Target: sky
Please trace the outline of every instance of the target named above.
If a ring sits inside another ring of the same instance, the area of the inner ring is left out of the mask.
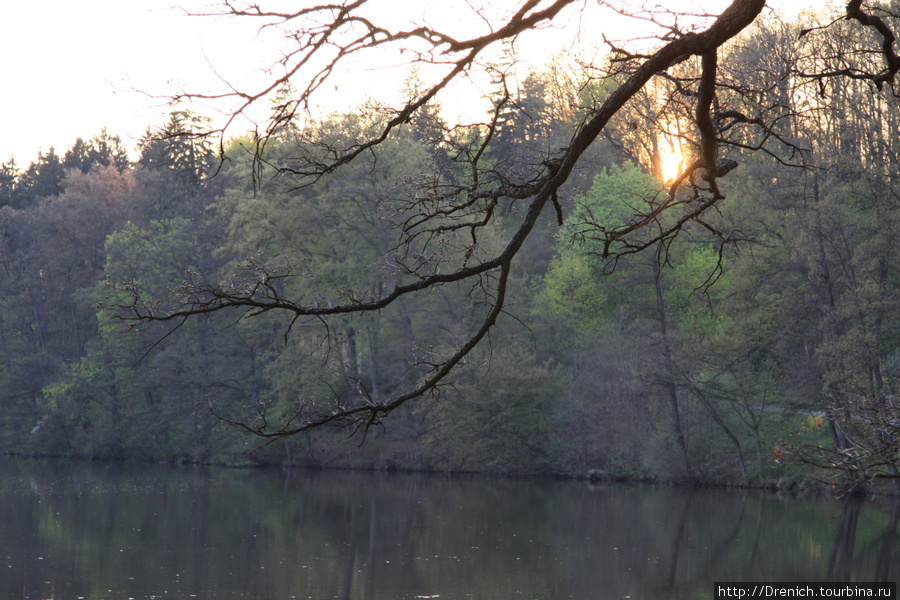
[[[0,162],[14,155],[20,167],[32,161],[40,150],[47,152],[52,145],[62,154],[80,136],[88,140],[103,128],[122,137],[126,147],[132,148],[150,124],[161,125],[169,111],[164,97],[180,87],[189,87],[195,82],[207,83],[213,80],[209,61],[238,68],[243,64],[237,48],[253,41],[255,31],[220,19],[204,19],[186,16],[183,10],[169,9],[171,0],[34,0],[5,3],[0,24],[0,54],[3,58],[3,93],[0,97]],[[181,4],[201,11],[206,3],[187,0]]]
[[[2,89],[0,96],[0,163],[14,157],[20,169],[53,147],[62,155],[79,136],[87,140],[106,128],[110,134],[121,136],[126,147],[132,151],[149,126],[162,126],[170,110],[166,98],[181,90],[222,89],[223,82],[239,83],[253,80],[281,49],[284,41],[276,31],[258,32],[258,23],[217,17],[199,17],[186,14],[214,12],[215,0],[30,0],[5,3],[0,24],[0,54],[3,58]],[[359,90],[375,90],[380,86],[395,89],[403,76],[401,68],[361,68],[338,81],[320,101],[334,104],[349,96],[357,99]],[[542,33],[543,48],[524,39],[518,46],[524,60],[534,60],[564,48],[571,36],[552,31]],[[433,13],[443,3],[418,0],[381,0],[398,9],[451,26],[455,16]],[[729,4],[724,0],[710,0],[703,3],[714,11]],[[493,5],[512,6],[510,0],[494,0]],[[296,7],[298,0],[276,0]],[[206,106],[193,109],[214,116]],[[807,5],[791,0],[784,0],[786,4]]]

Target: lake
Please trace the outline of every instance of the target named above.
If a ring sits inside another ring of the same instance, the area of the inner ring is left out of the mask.
[[[842,501],[815,497],[796,499],[763,492],[590,484],[585,482],[505,479],[339,471],[249,470],[164,466],[133,466],[3,458],[0,469],[0,599],[72,600],[183,599],[237,600],[342,599],[625,599],[712,599],[713,581],[895,581],[900,575],[900,543],[897,533],[900,505],[893,501]]]

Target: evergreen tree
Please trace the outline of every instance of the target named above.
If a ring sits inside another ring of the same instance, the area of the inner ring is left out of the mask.
[[[174,173],[176,178],[186,185],[196,186],[209,174],[215,156],[208,137],[204,132],[209,120],[186,110],[175,110],[169,114],[169,119],[160,131],[154,131],[149,128],[139,143],[140,157],[137,163],[146,169],[153,170],[166,170]]]
[[[23,205],[21,189],[19,182],[20,175],[14,159],[15,158],[11,158],[0,166],[0,208],[7,206],[14,208],[19,208]]]
[[[63,160],[63,166],[66,171],[76,169],[84,173],[89,172],[91,165],[91,160],[89,156],[89,148],[82,138],[78,137],[72,147],[65,154]]]
[[[36,162],[32,162],[29,166],[21,175],[19,181],[20,192],[25,204],[30,204],[41,198],[56,196],[62,191],[62,184],[67,170],[52,146],[47,154],[40,152]]]

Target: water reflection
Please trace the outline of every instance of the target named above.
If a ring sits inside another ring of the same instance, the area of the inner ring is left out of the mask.
[[[196,468],[124,468],[116,466],[0,460],[0,598],[117,600],[129,598],[284,599],[526,598],[530,599],[710,598],[713,581],[896,580],[898,576],[898,504],[808,498],[798,500],[751,492],[613,486],[593,487],[576,482],[511,481],[345,472],[211,470]]]

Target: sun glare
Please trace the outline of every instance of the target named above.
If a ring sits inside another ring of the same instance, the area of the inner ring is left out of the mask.
[[[679,140],[671,140],[661,139],[659,145],[659,150],[660,172],[664,183],[671,182],[681,174],[685,166],[685,160]]]

